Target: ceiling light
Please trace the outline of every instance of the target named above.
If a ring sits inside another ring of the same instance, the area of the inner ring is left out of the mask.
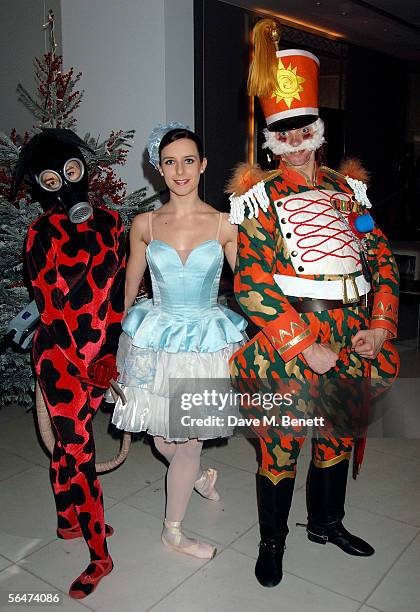
[[[305,30],[314,34],[323,35],[326,37],[336,39],[342,39],[346,37],[343,34],[315,25],[299,19],[296,19],[292,17],[272,11],[270,11],[256,7],[254,10],[264,15],[272,17],[278,19],[279,22],[287,26],[294,27],[299,27],[299,29]]]

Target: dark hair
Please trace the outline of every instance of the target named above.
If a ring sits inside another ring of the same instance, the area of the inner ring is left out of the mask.
[[[191,140],[196,144],[200,160],[201,162],[204,157],[204,153],[202,141],[198,135],[188,129],[184,128],[175,128],[166,133],[163,137],[160,143],[159,148],[159,161],[161,158],[161,153],[164,147],[171,143],[184,138]]]

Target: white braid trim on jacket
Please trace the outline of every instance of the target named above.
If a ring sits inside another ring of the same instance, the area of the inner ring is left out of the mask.
[[[363,205],[367,208],[371,208],[372,206],[371,202],[370,202],[366,192],[367,190],[367,185],[362,181],[346,176],[346,180],[349,185],[353,191],[357,202],[361,203]]]
[[[261,180],[245,193],[240,196],[236,196],[234,192],[229,198],[231,207],[230,210],[229,220],[231,224],[239,224],[243,222],[245,215],[246,206],[248,206],[249,212],[247,216],[250,219],[258,216],[260,207],[264,212],[267,211],[270,201],[265,189],[265,181]]]

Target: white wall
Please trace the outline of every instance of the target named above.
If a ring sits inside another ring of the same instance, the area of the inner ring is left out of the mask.
[[[0,20],[1,26],[0,47],[0,82],[1,86],[0,107],[0,129],[8,134],[12,128],[16,128],[19,133],[29,130],[34,123],[34,117],[17,100],[16,87],[19,82],[31,93],[35,92],[35,86],[33,64],[34,59],[43,55],[48,50],[45,31],[41,27],[47,20],[48,8],[52,9],[55,16],[55,25],[57,41],[61,39],[60,28],[60,0],[1,0],[0,5]]]
[[[165,0],[165,71],[166,93],[166,121],[177,120],[187,124],[194,130],[194,40],[193,17],[193,0]]]
[[[67,69],[72,66],[83,73],[80,85],[86,92],[78,113],[78,130],[81,135],[88,131],[95,135],[106,136],[111,130],[136,129],[134,145],[130,151],[126,166],[118,170],[118,174],[128,183],[128,192],[150,183],[146,177],[150,175],[150,168],[144,159],[144,151],[148,136],[156,123],[174,120],[184,121],[194,127],[193,96],[193,0],[62,0],[62,37],[64,64]]]

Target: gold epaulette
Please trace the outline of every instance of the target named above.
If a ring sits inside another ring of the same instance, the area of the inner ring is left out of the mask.
[[[265,183],[273,179],[277,176],[279,176],[281,175],[281,171],[278,167],[278,169],[270,171],[267,171],[266,178],[265,176],[264,181]]]
[[[350,187],[354,193],[355,198],[358,203],[363,206],[370,209],[372,205],[367,195],[367,185],[365,181],[346,175],[339,171],[337,171],[326,166],[321,166],[320,169],[328,172],[337,177],[342,181],[347,183]]]
[[[324,166],[320,166],[320,170],[323,171],[327,171],[337,177],[338,177],[345,182],[347,181],[346,176],[340,172],[331,168],[327,166],[323,165]]]

